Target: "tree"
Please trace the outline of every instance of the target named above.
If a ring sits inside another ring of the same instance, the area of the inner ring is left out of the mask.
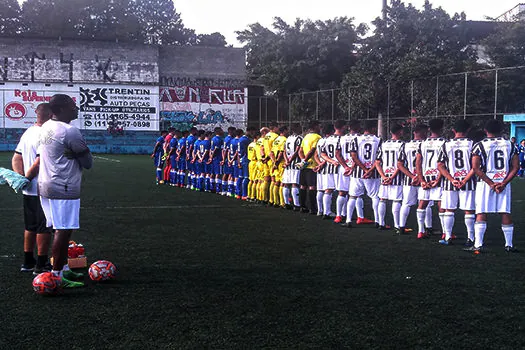
[[[197,45],[201,46],[216,47],[225,47],[227,44],[225,37],[221,34],[217,32],[210,34],[201,34],[197,36]]]
[[[33,36],[46,37],[73,37],[78,36],[78,27],[81,22],[81,16],[82,10],[87,4],[87,0],[28,0],[22,4],[21,20],[25,28],[25,32]]]
[[[276,17],[271,29],[264,27],[258,23],[252,24],[245,30],[237,32],[238,39],[244,46],[247,51],[248,71],[250,77],[263,83],[270,90],[280,94],[285,94],[325,88],[338,87],[344,74],[350,71],[356,60],[355,53],[360,34],[364,34],[366,28],[363,24],[356,28],[352,18],[341,17],[326,21],[315,21],[297,19],[292,26],[280,18]]]
[[[390,95],[390,114],[403,118],[411,114],[422,116],[436,114],[436,84],[441,84],[440,90],[438,115],[450,115],[462,111],[463,99],[463,80],[456,77],[443,78],[441,82],[427,78],[421,78],[465,71],[476,67],[476,54],[471,47],[466,34],[466,26],[460,25],[466,21],[465,14],[450,16],[441,8],[433,8],[428,0],[421,11],[410,5],[406,5],[400,0],[392,0],[386,20],[378,18],[373,22],[375,29],[373,35],[366,39],[358,52],[359,59],[348,75],[344,78],[341,107],[346,111],[349,107],[353,114],[360,116],[369,114],[375,117],[379,113],[386,113],[388,96]],[[413,92],[416,97],[413,112],[411,108],[411,79],[422,79],[415,82]],[[350,107],[346,104],[350,100]]]
[[[3,0],[0,4],[0,34],[5,35],[13,35],[17,34],[20,30],[20,6],[16,0]]]
[[[525,23],[520,21],[513,23],[504,23],[500,24],[497,30],[483,42],[485,48],[485,52],[489,57],[491,62],[495,68],[500,68],[521,66],[525,66]],[[525,69],[516,69],[499,71],[498,88],[499,92],[498,97],[498,111],[505,113],[521,113],[525,112],[525,87],[523,84],[525,77]]]

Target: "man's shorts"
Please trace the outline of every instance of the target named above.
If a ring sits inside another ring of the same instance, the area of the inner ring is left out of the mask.
[[[154,163],[155,167],[159,168],[163,168],[165,163],[165,160],[162,159],[163,155],[164,154],[156,154],[154,157]]]
[[[421,187],[419,187],[418,192],[418,198],[419,200],[428,201],[430,200],[435,201],[440,201],[442,196],[442,186],[438,186],[430,189],[424,189]]]
[[[226,160],[224,164],[222,171],[223,169],[223,174],[228,175],[233,175],[233,170],[234,172],[233,166],[228,165]]]
[[[300,176],[300,185],[304,187],[314,187],[314,189],[317,185],[317,178],[316,174],[313,170],[313,169],[306,168],[301,171]]]
[[[47,221],[47,226],[51,226],[55,229],[60,230],[79,229],[80,199],[49,199],[44,197],[40,197],[41,205]]]
[[[187,169],[186,163],[186,159],[181,158],[180,160],[179,158],[177,169],[181,171],[183,171]]]
[[[300,181],[300,175],[301,171],[297,169],[288,169],[288,168],[284,170],[282,179],[282,183],[287,184],[294,184],[299,185]]]
[[[443,191],[441,201],[441,208],[447,210],[454,210],[458,208],[465,211],[474,211],[476,206],[475,203],[475,190],[468,191]]]
[[[206,162],[202,162],[204,171],[202,171],[206,174],[211,174],[212,172],[212,163],[208,164]]]
[[[417,186],[410,186],[406,185],[404,186],[403,187],[403,205],[409,206],[413,206],[417,204],[418,204],[418,193],[419,187]]]
[[[196,174],[200,174],[204,172],[204,164],[199,162],[200,161],[196,160],[193,165],[194,167],[194,171]]]
[[[323,191],[326,190],[334,190],[336,187],[336,182],[335,180],[338,175],[339,174],[318,174],[317,177],[317,190]]]
[[[350,187],[350,176],[345,176],[344,173],[345,169],[341,166],[340,165],[338,174],[336,176],[336,190],[339,191],[344,192],[348,192]]]
[[[384,199],[396,201],[401,201],[403,198],[403,186],[399,185],[380,185],[379,189],[378,196],[380,199]]]
[[[215,175],[222,175],[223,172],[222,171],[221,161],[222,161],[220,158],[216,157],[212,159],[211,167],[212,165],[211,173]]]
[[[350,181],[349,195],[353,197],[358,197],[362,196],[366,193],[370,198],[376,198],[378,195],[380,184],[380,179],[368,179],[354,178],[352,177]]]
[[[272,175],[275,179],[276,182],[282,182],[283,177],[285,169],[284,164],[281,162],[278,166],[276,170],[273,171]]]
[[[478,182],[477,184],[475,198],[475,210],[476,214],[493,213],[511,213],[511,184],[507,184],[504,190],[499,194],[492,190],[489,185],[484,182]]]
[[[176,160],[176,156],[172,156],[170,159],[170,161],[171,169],[175,169],[178,170],[178,162]]]
[[[249,176],[249,180],[253,181],[256,180],[257,172],[257,162],[255,161],[250,161],[249,165],[248,166]]]
[[[259,169],[258,167],[259,172],[259,176],[263,179],[270,176],[270,169],[268,163],[259,162]]]
[[[41,233],[51,233],[53,228],[48,227],[46,217],[44,213],[41,205],[39,196],[34,196],[24,195],[23,200],[24,216],[25,230],[32,232]]]
[[[190,172],[194,172],[195,165],[193,162],[192,164],[190,159],[186,159],[186,166],[188,171]]]

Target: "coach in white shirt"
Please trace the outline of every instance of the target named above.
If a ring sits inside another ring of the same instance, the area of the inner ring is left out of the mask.
[[[37,274],[45,271],[49,271],[48,258],[48,253],[51,237],[51,228],[47,226],[45,216],[42,209],[37,191],[38,176],[39,168],[39,159],[37,156],[41,126],[51,118],[52,114],[48,103],[42,103],[37,106],[36,110],[37,120],[35,124],[27,129],[22,136],[12,159],[12,166],[13,170],[23,176],[27,177],[31,182],[23,191],[24,225],[25,225],[24,240],[24,262],[21,267],[21,272],[33,272]],[[35,260],[34,253],[35,243],[37,246],[37,259]]]
[[[73,229],[79,229],[80,200],[82,169],[90,169],[92,165],[92,156],[80,131],[69,123],[78,118],[78,108],[72,98],[63,94],[55,94],[48,103],[54,115],[52,119],[45,123],[41,130],[38,152],[40,159],[40,172],[38,182],[38,188],[42,205],[48,224],[53,226],[56,231],[52,248],[53,262],[53,273],[59,275],[67,259],[68,245]]]

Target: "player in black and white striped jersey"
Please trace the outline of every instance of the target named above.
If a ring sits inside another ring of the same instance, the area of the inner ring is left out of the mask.
[[[505,239],[505,249],[508,253],[517,251],[513,245],[513,236],[514,228],[511,215],[511,188],[510,183],[519,170],[519,158],[514,147],[511,143],[500,136],[504,126],[497,120],[489,120],[484,127],[488,137],[473,146],[472,157],[472,166],[478,179],[475,201],[476,207],[475,242],[468,250],[478,253],[482,247],[487,224],[487,213],[500,213],[502,220],[502,229]]]
[[[348,128],[349,134],[341,137],[338,149],[336,149],[336,157],[340,165],[336,183],[336,189],[339,193],[336,204],[337,209],[336,210],[337,215],[333,222],[338,223],[343,223],[344,227],[346,224],[348,193],[352,179],[351,175],[354,168],[354,163],[351,156],[351,145],[356,137],[359,136],[360,124],[358,120],[353,120],[348,122]],[[356,201],[357,221],[358,224],[365,223],[373,223],[364,218],[364,209],[363,200],[360,196]]]
[[[295,211],[299,211],[300,209],[299,187],[300,181],[300,170],[295,167],[300,161],[298,154],[303,138],[301,134],[302,132],[300,124],[294,124],[292,127],[292,134],[287,139],[285,145],[285,152],[283,153],[285,169],[283,175],[282,184],[284,185],[282,189],[285,202],[286,205],[290,205],[289,200],[291,194],[293,201],[293,207]]]
[[[418,195],[419,203],[417,212],[418,228],[418,238],[428,238],[432,233],[432,227],[425,227],[426,210],[430,201],[434,201],[438,206],[440,212],[439,217],[443,228],[443,217],[444,211],[440,209],[440,204],[442,191],[441,184],[442,177],[438,169],[437,164],[438,155],[446,140],[441,135],[444,123],[441,119],[432,119],[429,123],[429,128],[431,133],[430,137],[423,141],[421,144],[416,157],[416,168],[420,182],[420,187],[418,191]]]
[[[392,138],[382,143],[378,150],[378,158],[376,161],[376,167],[381,177],[381,183],[378,194],[380,201],[378,205],[378,211],[379,229],[383,230],[387,229],[385,220],[387,200],[392,200],[392,213],[396,234],[401,234],[399,219],[401,204],[403,197],[403,185],[404,175],[398,166],[398,160],[400,156],[404,142],[401,140],[404,130],[402,126],[396,124],[391,129]]]
[[[404,143],[398,161],[398,168],[405,174],[403,190],[403,199],[400,214],[400,233],[404,234],[411,207],[418,204],[418,192],[420,185],[420,180],[417,174],[416,167],[416,161],[417,153],[423,140],[426,139],[428,131],[428,126],[423,124],[419,124],[415,126],[413,133],[413,140]],[[432,208],[430,204],[426,208],[425,224],[426,228],[432,226]]]
[[[373,121],[368,121],[365,125],[363,134],[356,137],[352,143],[351,148],[351,152],[352,158],[355,164],[353,174],[354,180],[350,182],[349,197],[347,208],[347,212],[346,227],[351,227],[351,222],[352,214],[355,208],[357,199],[366,193],[372,200],[372,207],[376,226],[379,226],[378,221],[377,209],[379,200],[378,193],[380,182],[379,175],[375,166],[375,162],[377,159],[377,152],[382,140],[374,135],[376,128],[376,123]]]
[[[327,176],[327,168],[333,169],[335,167],[322,157],[323,152],[325,152],[326,144],[334,132],[333,124],[323,126],[322,135],[324,136],[318,141],[314,155],[314,158],[318,165],[313,169],[316,174],[317,188],[317,194],[316,198],[317,204],[317,216],[323,216],[323,219],[330,218],[331,212],[331,202],[325,207],[324,197],[325,195],[325,191],[335,189],[335,181],[333,180],[333,176]]]
[[[458,208],[465,212],[465,222],[468,236],[466,246],[473,246],[474,236],[475,210],[475,182],[474,171],[471,166],[471,157],[473,141],[466,137],[470,127],[470,123],[462,118],[455,123],[453,130],[455,135],[454,139],[447,141],[443,146],[438,156],[438,167],[440,172],[443,177],[443,188],[441,204],[441,208],[445,211],[443,221],[444,236],[439,242],[440,244],[447,245],[451,244],[453,226],[455,220],[454,215],[454,211]]]
[[[337,185],[340,165],[336,155],[337,150],[340,149],[341,139],[345,133],[345,121],[339,120],[334,123],[335,133],[328,137],[325,143],[320,156],[322,160],[328,162],[322,170],[321,180],[325,189],[323,200],[324,215],[322,219],[331,219],[332,214],[331,207],[333,191],[336,189]],[[339,217],[341,212],[336,212]]]

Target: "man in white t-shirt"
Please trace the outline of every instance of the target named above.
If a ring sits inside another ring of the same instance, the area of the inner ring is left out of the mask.
[[[27,129],[22,136],[15,150],[15,153],[12,159],[12,166],[13,170],[23,176],[27,177],[31,182],[23,191],[24,225],[25,225],[24,238],[24,262],[21,267],[21,272],[32,272],[35,274],[51,270],[48,260],[48,253],[51,237],[52,228],[47,226],[46,219],[41,206],[37,190],[38,175],[39,169],[39,159],[37,155],[41,126],[51,118],[52,114],[48,103],[42,103],[37,106],[36,110],[37,120],[35,124]],[[34,255],[35,243],[37,247],[37,260]]]
[[[52,249],[53,255],[53,267],[52,271],[55,275],[60,276],[64,287],[76,287],[84,284],[69,281],[61,272],[67,260],[68,246],[72,231],[79,228],[80,200],[82,169],[90,169],[92,165],[92,156],[79,129],[69,124],[78,117],[78,108],[72,98],[63,94],[57,94],[52,97],[49,103],[54,116],[42,126],[38,151],[40,158],[40,170],[38,182],[38,188],[43,210],[47,219],[48,225],[52,225],[56,231]]]

